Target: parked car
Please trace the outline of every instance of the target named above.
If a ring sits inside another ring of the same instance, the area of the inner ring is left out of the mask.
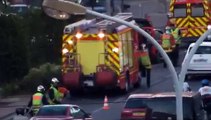
[[[194,76],[199,75],[197,76],[202,75],[209,75],[211,72],[211,42],[202,42],[196,52],[193,56],[188,67],[186,76],[186,80],[190,79],[191,76],[196,75]],[[190,51],[195,44],[196,43],[191,43],[189,46],[184,59],[182,64],[184,64],[184,62],[187,58],[190,52]]]
[[[43,120],[41,119],[50,120],[54,119],[65,120],[92,120],[92,118],[90,114],[86,112],[78,106],[76,105],[64,104],[61,104],[57,105],[46,105],[41,107],[36,115],[29,120]]]
[[[129,96],[122,111],[121,116],[121,120],[176,120],[176,96],[174,92],[163,92],[165,93],[147,94],[133,94]],[[193,93],[187,92],[189,93],[183,93],[183,112],[184,120],[203,120],[200,118],[203,118],[203,113],[200,107],[201,103],[199,94]]]

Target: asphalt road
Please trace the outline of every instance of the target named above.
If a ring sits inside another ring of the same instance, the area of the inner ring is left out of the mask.
[[[159,92],[174,91],[173,86],[173,81],[170,73],[168,69],[167,68],[163,68],[163,64],[155,64],[157,65],[153,65],[152,69],[151,78],[152,82],[151,83],[151,88],[147,88],[145,82],[145,78],[142,79],[142,82],[140,87],[136,89],[131,90],[128,94],[120,95],[115,91],[109,91],[105,92],[105,91],[90,92],[84,93],[86,94],[71,96],[70,98],[66,98],[63,103],[67,103],[76,104],[80,106],[86,111],[89,113],[91,113],[94,119],[95,120],[118,120],[120,119],[121,111],[123,108],[125,101],[130,94],[137,93],[150,93]],[[197,91],[198,90],[200,86],[200,82],[199,78],[193,78],[192,80],[188,81],[193,91]],[[107,95],[109,101],[109,105],[110,109],[108,110],[103,110],[102,108],[105,95]],[[180,64],[179,66],[175,68],[178,74],[180,71],[181,67],[181,63],[183,59],[185,54],[184,49],[180,51]],[[12,117],[11,115],[9,119]]]
[[[137,93],[144,93],[165,92],[170,91],[168,92],[174,91],[173,85],[173,81],[170,73],[168,69],[167,68],[163,68],[163,64],[155,64],[157,65],[153,65],[151,76],[151,80],[152,80],[151,88],[147,88],[145,82],[145,78],[142,79],[142,82],[140,88],[135,89],[129,92],[128,94],[124,95],[119,95],[113,91],[107,94],[110,103],[109,104],[110,109],[108,110],[104,110],[102,109],[103,105],[103,100],[106,93],[98,91],[98,93],[85,94],[85,95],[75,97],[71,98],[73,99],[65,100],[65,103],[72,103],[77,104],[84,108],[84,109],[90,113],[92,113],[94,120],[118,120],[120,119],[121,111],[123,108],[125,101],[130,94]],[[193,78],[192,80],[188,81],[193,91],[197,91],[199,89],[200,85],[200,80]],[[175,68],[178,74],[179,74],[181,68],[181,64],[185,54],[184,49],[180,51],[180,55],[179,66]]]

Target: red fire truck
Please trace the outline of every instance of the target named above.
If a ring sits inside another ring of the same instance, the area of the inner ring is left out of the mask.
[[[72,90],[76,90],[81,89],[88,87],[103,88],[119,88],[126,92],[133,86],[139,85],[141,79],[138,74],[139,71],[138,66],[138,33],[132,29],[124,25],[114,22],[103,19],[96,18],[91,20],[82,20],[78,22],[65,26],[63,38],[62,53],[62,66],[63,82],[66,86]],[[135,24],[135,22],[132,18],[132,13],[120,13],[113,17],[116,17],[122,19]]]

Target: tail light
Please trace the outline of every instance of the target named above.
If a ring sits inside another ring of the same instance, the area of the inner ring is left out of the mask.
[[[124,110],[123,112],[122,110],[121,117],[122,118],[128,118],[132,116],[132,111],[128,110]]]

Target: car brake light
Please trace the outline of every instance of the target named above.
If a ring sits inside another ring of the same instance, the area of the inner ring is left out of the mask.
[[[127,117],[133,116],[132,115],[132,111],[128,110],[124,110],[121,115],[121,117],[124,117],[122,118]]]

